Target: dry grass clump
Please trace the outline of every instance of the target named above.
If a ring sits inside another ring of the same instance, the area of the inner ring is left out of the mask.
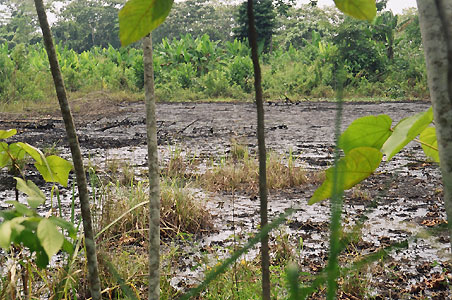
[[[162,166],[161,171],[162,176],[172,178],[184,178],[188,179],[193,177],[193,170],[197,162],[194,157],[187,159],[188,154],[184,155],[181,149],[176,147],[176,148],[170,151],[170,156],[168,161]]]
[[[108,184],[102,189],[102,193],[98,195],[99,208],[101,212],[98,216],[99,219],[97,223],[99,227],[98,231],[103,230],[108,227],[108,229],[103,232],[100,237],[103,241],[107,241],[113,243],[117,246],[137,244],[136,245],[143,244],[147,237],[147,231],[149,227],[149,209],[148,204],[149,198],[148,187],[148,183],[139,182],[133,185],[122,185],[118,182],[117,184]]]
[[[267,184],[270,189],[281,189],[299,186],[308,182],[307,174],[305,170],[299,166],[296,166],[294,159],[290,153],[287,159],[287,163],[285,163],[285,159],[283,156],[279,156],[271,152],[267,160]]]
[[[189,233],[196,234],[209,231],[213,229],[212,217],[208,211],[204,206],[194,195],[187,186],[180,188],[174,180],[163,180],[161,186],[161,233],[163,237],[170,237],[178,235],[180,233]]]
[[[148,204],[149,190],[147,182],[137,182],[136,184],[124,186],[119,184],[106,186],[103,193],[99,196],[101,212],[99,216],[99,229],[108,228],[101,236],[102,240],[113,242],[117,245],[140,245],[144,246],[147,236],[149,225],[149,209]],[[176,180],[162,180],[161,185],[161,233],[162,237],[172,237],[182,233],[188,233],[195,234],[210,230],[213,228],[210,214],[204,206],[193,194],[187,186],[183,187],[178,186]]]
[[[133,167],[129,161],[123,159],[117,158],[107,159],[105,166],[105,172],[107,176],[104,181],[106,183],[111,182],[115,183],[118,182],[122,185],[130,185],[134,181],[135,175],[135,171]]]
[[[250,157],[248,149],[242,146],[232,145],[230,154],[222,159],[218,165],[212,165],[202,177],[202,181],[205,188],[212,191],[227,190],[237,190],[257,192],[259,183],[259,167],[256,157]],[[267,157],[267,185],[269,189],[282,189],[294,187],[302,185],[309,181],[306,171],[301,167],[296,165],[296,159],[290,154],[287,156],[279,155],[271,151]]]
[[[365,189],[364,185],[358,184],[354,187],[353,187],[350,193],[350,197],[354,200],[359,200],[364,201],[366,202],[371,200],[372,198],[372,197],[369,191]]]

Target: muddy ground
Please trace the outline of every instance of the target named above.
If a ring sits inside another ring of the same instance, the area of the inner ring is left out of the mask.
[[[358,239],[345,250],[340,260],[345,264],[397,242],[409,239],[408,247],[391,252],[388,258],[373,264],[365,271],[357,275],[368,287],[368,293],[376,299],[448,299],[451,273],[449,238],[444,230],[445,219],[439,170],[437,165],[426,160],[419,145],[412,143],[391,161],[383,164],[376,173],[353,190],[346,193],[343,218],[345,227],[349,229],[360,219],[365,219]],[[254,103],[159,103],[157,107],[159,150],[162,161],[167,159],[171,149],[178,147],[183,153],[206,159],[223,156],[228,152],[233,140],[247,145],[252,151],[256,150],[256,116]],[[298,158],[297,162],[309,171],[325,169],[332,161],[336,104],[329,102],[303,102],[294,104],[267,103],[265,108],[267,148],[282,154],[291,153]],[[86,102],[79,107],[75,116],[81,143],[86,159],[100,164],[107,158],[115,157],[129,160],[135,167],[144,167],[146,158],[145,139],[145,109],[142,103],[104,101],[95,105]],[[215,194],[198,191],[197,196],[204,201],[214,217],[217,231],[196,238],[186,258],[181,261],[172,282],[175,287],[183,288],[199,282],[200,267],[196,267],[203,258],[205,252],[222,257],[226,251],[221,247],[231,245],[231,234],[246,238],[258,225],[258,201],[252,193],[243,192],[233,195],[221,193]],[[284,226],[273,235],[274,240],[286,234],[294,246],[302,237],[303,247],[296,255],[302,270],[313,274],[324,266],[328,255],[329,204],[325,202],[310,206],[305,204],[317,186],[308,185],[282,191],[270,191],[270,215],[272,219],[289,207],[298,209]],[[55,145],[67,153],[63,123],[57,114],[39,115],[30,112],[26,115],[0,113],[0,129],[18,128],[17,139],[42,147]],[[367,115],[388,114],[396,122],[405,117],[427,109],[431,103],[406,101],[386,103],[356,102],[344,104],[342,124],[343,129],[355,119]],[[3,173],[0,185],[0,198],[3,202],[13,194]],[[352,289],[341,295],[341,299],[360,299],[359,292]],[[255,250],[246,258],[252,260]]]

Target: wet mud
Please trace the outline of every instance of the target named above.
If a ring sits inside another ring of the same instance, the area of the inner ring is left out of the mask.
[[[344,234],[354,230],[359,233],[345,249],[340,259],[344,266],[395,243],[407,240],[409,246],[390,252],[388,257],[371,264],[365,272],[359,273],[369,292],[376,299],[448,299],[452,268],[450,261],[450,241],[445,229],[446,222],[439,168],[425,158],[419,145],[412,143],[391,161],[383,163],[376,173],[353,189],[346,192],[343,210]],[[256,130],[256,109],[253,103],[157,103],[159,155],[162,162],[168,160],[171,150],[177,147],[186,155],[195,156],[202,161],[226,155],[234,141],[246,145],[252,153],[257,151]],[[265,108],[266,126],[266,140],[268,149],[283,154],[291,153],[303,167],[310,171],[323,170],[333,162],[334,128],[337,105],[330,102],[303,102],[298,104],[268,103]],[[244,244],[249,235],[257,230],[259,222],[259,201],[254,193],[244,191],[235,193],[212,193],[194,189],[195,195],[206,204],[214,219],[216,229],[213,233],[196,236],[183,250],[190,254],[181,260],[171,282],[174,287],[183,289],[197,283],[202,277],[202,267],[207,260],[225,257],[233,243]],[[273,232],[271,240],[273,247],[284,237],[303,272],[314,274],[324,267],[328,256],[329,218],[329,205],[327,201],[310,206],[306,203],[317,186],[312,184],[281,191],[269,191],[269,215],[272,220],[288,208],[294,208],[296,212],[290,216],[285,224]],[[107,158],[127,159],[135,168],[144,168],[146,164],[145,110],[143,103],[119,103],[105,113],[100,111],[85,116],[81,114],[76,115],[79,138],[87,162],[102,166]],[[62,150],[63,156],[69,157],[63,124],[59,116],[37,116],[24,120],[18,115],[1,114],[0,129],[18,128],[17,139],[41,147],[54,146]],[[367,115],[389,114],[394,124],[403,118],[425,110],[430,106],[429,102],[407,102],[386,103],[356,102],[343,104],[342,130],[355,119]],[[13,195],[7,174],[1,173],[0,196],[2,202]],[[359,299],[359,295],[347,290],[340,299]],[[256,247],[243,258],[251,261],[259,253]],[[323,298],[321,292],[315,297]]]

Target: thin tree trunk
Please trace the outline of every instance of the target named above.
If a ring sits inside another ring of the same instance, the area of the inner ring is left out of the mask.
[[[143,39],[144,81],[146,109],[147,143],[148,147],[149,185],[150,224],[149,229],[149,296],[149,300],[158,300],[160,297],[160,199],[159,172],[157,142],[156,109],[155,101],[154,86],[153,54],[151,33]]]
[[[444,199],[449,227],[449,233],[452,238],[452,46],[450,38],[452,30],[452,2],[443,0],[417,0],[419,14],[419,18],[427,68],[428,82],[434,115],[440,160],[440,165],[444,190]]]
[[[257,131],[258,145],[259,167],[259,185],[261,229],[268,224],[268,214],[267,209],[268,204],[267,195],[266,172],[266,156],[265,137],[264,116],[263,99],[261,81],[261,73],[258,56],[257,35],[255,27],[255,23],[253,9],[253,0],[248,0],[248,5],[247,9],[249,26],[249,41],[251,48],[255,79],[254,83],[257,109]],[[261,238],[261,258],[262,280],[262,300],[270,300],[270,283],[269,260],[269,256],[268,233]]]
[[[72,155],[75,171],[81,207],[81,211],[83,222],[85,241],[86,253],[88,264],[88,275],[92,300],[101,300],[99,273],[98,275],[98,264],[96,254],[96,250],[92,225],[86,176],[79,144],[73,120],[67,98],[67,96],[54,45],[50,28],[47,19],[43,2],[42,0],[35,0],[35,5],[43,35],[45,47],[48,55],[51,71],[55,86],[57,96],[65,126],[67,136]]]

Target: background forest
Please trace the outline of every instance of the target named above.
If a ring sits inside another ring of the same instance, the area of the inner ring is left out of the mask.
[[[306,99],[332,97],[335,83],[334,66],[339,60],[345,62],[347,76],[345,94],[347,98],[356,98],[423,99],[428,97],[424,58],[417,14],[415,10],[397,16],[385,9],[386,1],[378,1],[378,16],[372,24],[343,16],[334,8],[318,8],[314,0],[309,4],[298,6],[291,2],[259,0],[256,5],[257,28],[259,32],[264,95],[268,99],[294,101]],[[246,100],[252,98],[253,72],[249,46],[246,40],[245,7],[216,1],[202,0],[189,0],[176,3],[165,23],[153,32],[156,93],[160,101],[183,100],[232,99]],[[55,19],[52,28],[58,47],[61,68],[69,91],[82,93],[98,91],[141,93],[143,86],[143,66],[141,44],[120,49],[117,14],[124,0],[71,0],[47,2]],[[0,101],[2,105],[26,101],[43,101],[54,97],[46,53],[42,45],[32,2],[8,0],[0,17]]]

